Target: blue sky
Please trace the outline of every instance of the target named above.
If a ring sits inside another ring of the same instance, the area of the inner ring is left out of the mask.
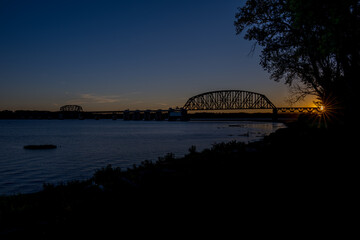
[[[259,66],[259,49],[253,54],[249,54],[252,44],[236,34],[233,24],[237,10],[245,1],[235,0],[120,0],[116,1],[104,0],[38,0],[0,0],[0,110],[30,109],[35,110],[58,110],[60,106],[67,104],[79,104],[86,110],[154,109],[182,106],[189,97],[207,91],[227,89],[247,90],[265,94],[276,106],[288,105],[284,101],[288,95],[287,87],[282,83],[278,83],[269,79],[269,75]]]

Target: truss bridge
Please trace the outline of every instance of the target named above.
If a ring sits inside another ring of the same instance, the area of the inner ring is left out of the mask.
[[[220,91],[216,91],[206,92],[189,98],[183,107],[174,109],[170,108],[167,110],[157,109],[159,110],[127,110],[105,111],[96,111],[84,112],[81,106],[75,105],[66,105],[61,107],[60,110],[61,118],[73,118],[78,115],[79,119],[88,118],[92,116],[96,119],[106,117],[116,119],[120,117],[125,120],[165,120],[163,119],[174,120],[179,119],[184,120],[188,119],[187,111],[189,111],[234,110],[255,109],[264,110],[268,109],[273,111],[273,120],[277,119],[277,113],[292,112],[318,112],[322,111],[320,107],[277,107],[263,94],[249,91],[239,90],[224,90]]]
[[[215,91],[203,93],[192,97],[188,99],[183,108],[184,109],[189,111],[210,110],[231,110],[254,109],[272,109],[274,113],[281,112],[306,112],[321,111],[316,107],[276,107],[265,95],[258,93],[248,91],[238,90],[224,90],[220,91]]]
[[[247,91],[235,90],[225,90],[221,91],[216,91],[203,93],[192,97],[188,99],[183,108],[187,110],[226,110],[249,109],[272,109],[276,108],[274,104],[264,95],[257,93]]]

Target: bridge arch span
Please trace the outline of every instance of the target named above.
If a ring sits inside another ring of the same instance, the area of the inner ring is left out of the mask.
[[[82,112],[83,110],[81,106],[77,105],[67,105],[60,107],[60,111],[69,112]]]
[[[220,91],[213,91],[200,94],[192,97],[188,99],[183,108],[187,110],[223,110],[258,109],[276,109],[275,105],[268,99],[265,95],[253,92],[241,90],[222,90]]]

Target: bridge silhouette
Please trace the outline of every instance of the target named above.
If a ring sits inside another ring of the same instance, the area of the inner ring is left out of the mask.
[[[183,108],[187,110],[229,110],[252,109],[275,109],[275,106],[265,95],[253,92],[238,90],[224,90],[220,91],[215,91],[203,93],[192,97],[188,99]]]
[[[277,107],[264,95],[259,93],[247,91],[239,90],[222,90],[220,91],[213,91],[200,94],[192,97],[188,99],[183,108],[187,110],[192,110],[196,111],[203,110],[232,110],[255,109],[271,109],[275,112],[281,111],[282,112],[307,112],[320,111],[320,108],[316,107]]]
[[[163,114],[167,114],[169,119],[185,119],[188,111],[201,111],[224,110],[264,110],[269,109],[273,111],[274,118],[276,118],[278,112],[320,112],[320,107],[276,107],[265,95],[255,92],[240,90],[222,90],[220,91],[216,91],[206,92],[189,98],[182,108],[163,110],[138,110],[132,111],[128,110],[116,111],[91,111],[85,113],[100,114],[123,114],[123,117],[126,121],[131,119],[136,120],[143,119],[147,120],[154,119],[161,119]],[[60,108],[60,112],[77,112],[79,113],[84,112],[81,106],[75,105],[66,105]]]

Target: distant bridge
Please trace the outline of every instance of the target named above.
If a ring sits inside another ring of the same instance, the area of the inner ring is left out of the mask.
[[[188,99],[183,108],[187,110],[222,110],[255,109],[272,109],[276,108],[275,106],[265,95],[257,93],[247,91],[237,90],[225,90],[221,91],[215,91],[203,93],[192,97]]]
[[[60,111],[65,112],[82,112],[83,110],[81,106],[77,105],[67,105],[60,107]]]
[[[220,91],[213,91],[200,94],[192,97],[188,99],[183,108],[184,109],[189,111],[208,110],[231,110],[254,109],[272,109],[274,113],[279,111],[284,112],[308,112],[319,111],[319,108],[315,107],[276,107],[265,95],[258,93],[248,91],[238,90],[224,90]]]
[[[128,110],[116,111],[97,111],[83,112],[82,106],[74,105],[66,105],[61,107],[60,111],[66,114],[67,112],[72,113],[79,113],[79,117],[82,113],[99,114],[97,115],[112,114],[115,119],[117,115],[123,115],[123,119],[134,120],[143,120],[159,119],[163,120],[165,115],[169,119],[187,119],[187,111],[197,111],[220,110],[232,110],[255,109],[263,110],[264,109],[269,109],[273,110],[273,116],[275,120],[278,112],[319,112],[321,111],[319,107],[277,107],[263,94],[253,92],[240,90],[224,90],[220,91],[216,91],[206,92],[189,98],[182,108],[163,110],[138,110],[132,111]]]

